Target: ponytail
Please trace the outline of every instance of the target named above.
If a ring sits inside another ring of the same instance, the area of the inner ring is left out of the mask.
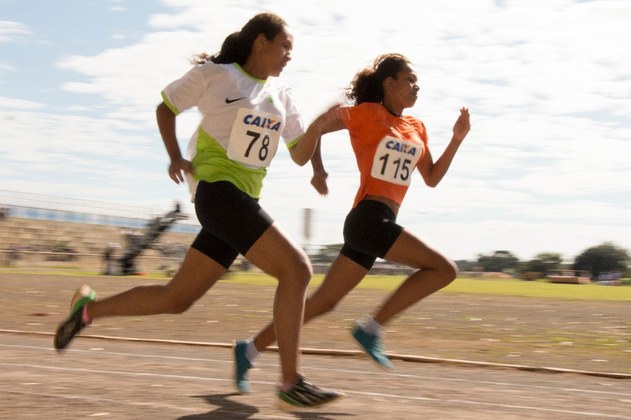
[[[252,49],[252,45],[261,32],[269,41],[273,40],[277,34],[283,31],[286,24],[284,20],[275,14],[269,13],[261,13],[250,19],[243,27],[241,31],[235,32],[227,36],[224,41],[219,52],[213,55],[208,55],[206,52],[195,56],[191,59],[191,63],[199,65],[210,61],[217,64],[225,64],[236,63],[243,66],[249,57]]]

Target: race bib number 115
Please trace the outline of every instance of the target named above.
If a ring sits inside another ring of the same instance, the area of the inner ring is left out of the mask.
[[[385,137],[379,144],[376,150],[371,171],[371,176],[375,178],[399,185],[410,185],[412,172],[415,168],[422,153],[422,145],[406,141],[392,137]]]
[[[282,123],[279,116],[259,111],[243,108],[238,111],[231,133],[228,146],[227,154],[230,159],[249,165],[256,167],[268,167],[270,164],[277,150],[282,129]]]

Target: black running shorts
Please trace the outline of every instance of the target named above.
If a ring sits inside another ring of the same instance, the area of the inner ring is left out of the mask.
[[[390,249],[404,228],[396,223],[396,216],[386,204],[372,200],[363,200],[347,214],[343,232],[345,244],[339,252],[370,271],[377,257],[383,258]]]
[[[195,196],[195,210],[202,229],[191,246],[219,263],[224,267],[228,269],[239,254],[245,255],[252,246],[273,222],[272,218],[262,209],[257,200],[248,195],[228,181],[210,182],[199,181]]]

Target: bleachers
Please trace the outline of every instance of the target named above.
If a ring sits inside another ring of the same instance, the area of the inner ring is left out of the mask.
[[[0,266],[13,265],[28,267],[76,267],[84,269],[102,269],[104,265],[103,255],[108,245],[114,248],[112,259],[119,260],[133,235],[143,235],[150,222],[167,213],[164,209],[132,207],[126,204],[60,197],[0,189]],[[153,249],[145,249],[135,261],[139,270],[151,271],[168,266],[177,268],[184,252],[193,241],[199,229],[194,215],[187,215],[168,226],[152,245]]]
[[[125,248],[128,233],[142,234],[143,229],[132,229],[111,225],[81,223],[13,217],[9,215],[0,219],[0,251],[4,256],[0,255],[0,265],[22,265],[26,264],[40,266],[53,264],[57,266],[66,264],[88,269],[99,269],[102,265],[102,255],[106,247],[111,244],[117,245],[114,256]],[[153,249],[146,249],[139,259],[139,268],[150,271],[168,265],[173,266],[175,262],[163,255],[160,251]],[[196,233],[184,233],[167,230],[158,238],[158,243],[171,245],[175,244],[188,247],[195,237]],[[72,259],[64,261],[63,254],[54,252],[63,249],[69,250],[74,254]],[[11,255],[21,257],[11,259]]]

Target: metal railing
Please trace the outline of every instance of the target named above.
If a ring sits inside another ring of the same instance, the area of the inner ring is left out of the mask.
[[[144,228],[149,220],[157,216],[160,212],[156,213],[156,209],[149,209],[138,207],[131,207],[114,203],[74,199],[5,190],[0,190],[0,214],[4,217],[8,216],[20,218],[90,224],[109,225],[133,229]],[[171,227],[171,231],[182,233],[197,233],[200,227],[195,216],[187,215],[188,219],[180,220]]]

